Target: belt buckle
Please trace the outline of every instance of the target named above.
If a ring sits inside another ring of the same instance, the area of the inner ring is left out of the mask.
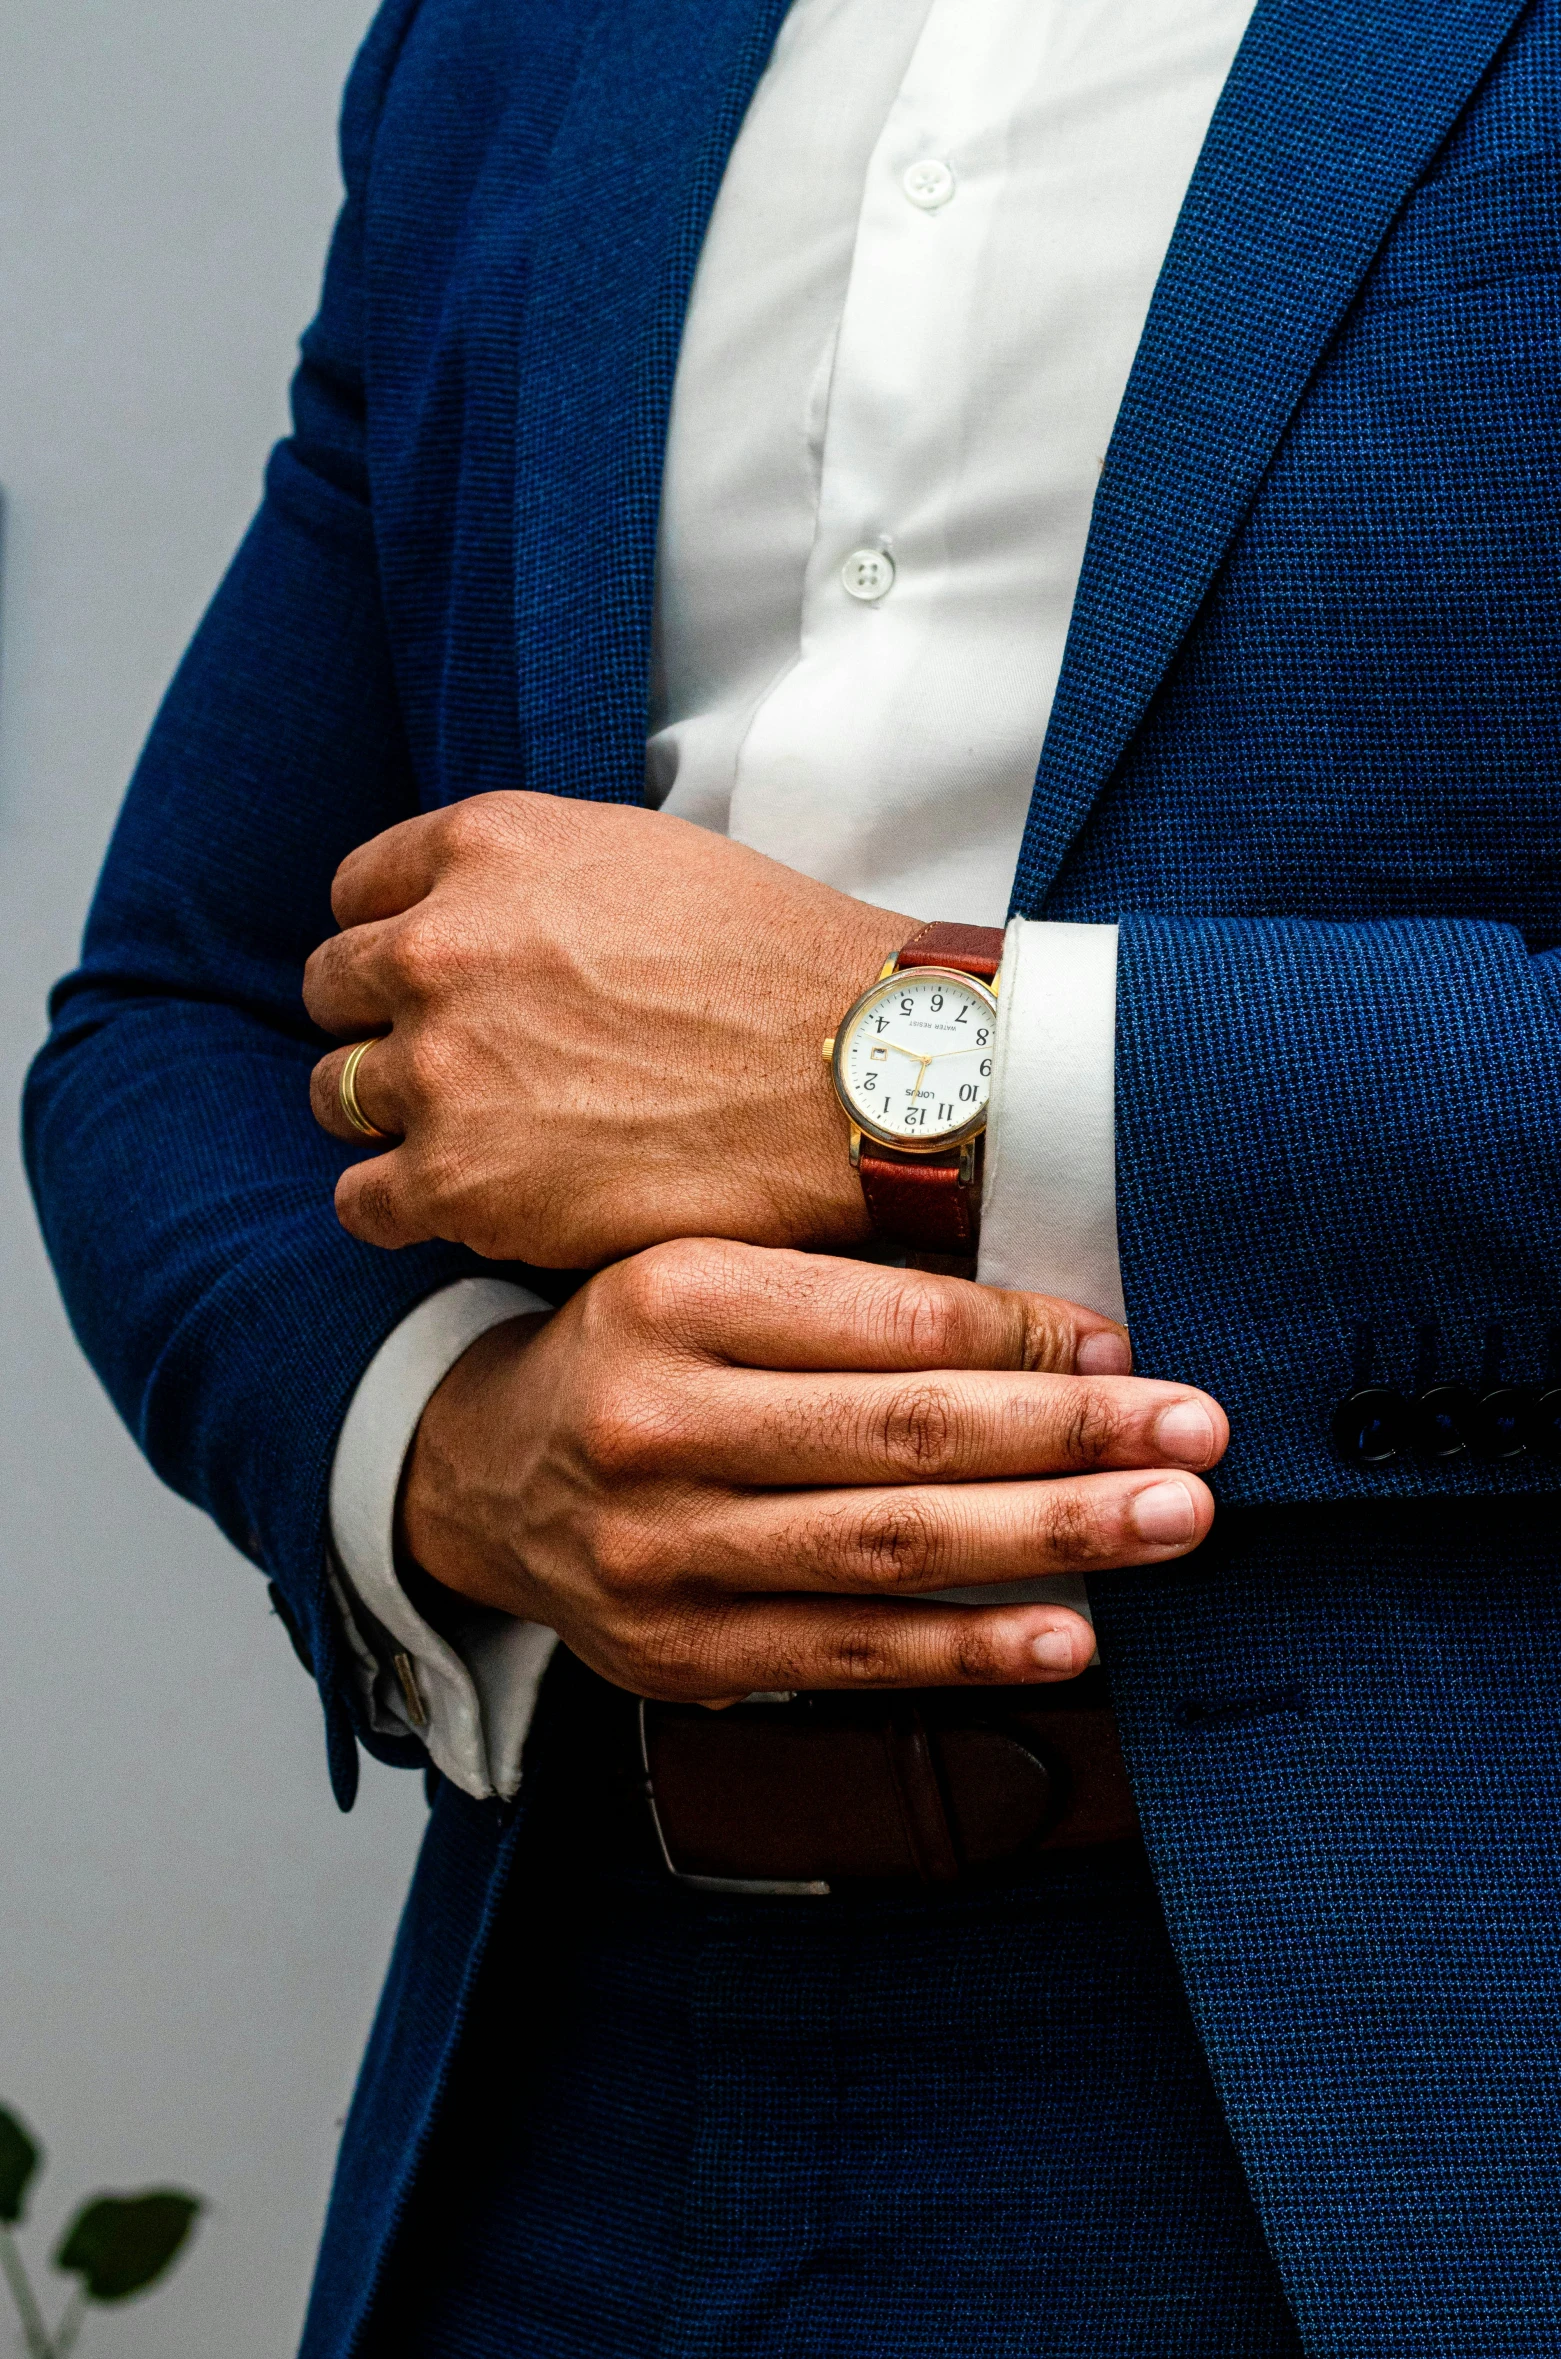
[[[641,1699],[638,1705],[638,1732],[646,1801],[661,1858],[670,1878],[686,1889],[738,1897],[825,1898],[831,1895],[831,1885],[825,1880],[798,1881],[754,1878],[750,1879],[692,1873],[679,1868],[672,1857],[656,1798],[651,1768],[647,1724],[648,1701]],[[795,1701],[795,1691],[758,1691],[741,1699],[746,1704],[785,1706]]]

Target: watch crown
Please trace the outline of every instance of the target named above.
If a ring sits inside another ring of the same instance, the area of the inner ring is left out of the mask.
[[[835,1036],[828,1036],[822,1044],[822,1057],[825,1062],[829,1062],[833,1056],[835,1044]]]

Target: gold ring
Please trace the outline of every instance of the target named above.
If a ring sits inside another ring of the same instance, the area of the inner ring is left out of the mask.
[[[370,1122],[361,1109],[356,1093],[356,1079],[359,1066],[367,1051],[376,1044],[376,1036],[356,1043],[350,1051],[341,1072],[338,1090],[339,1103],[342,1114],[355,1131],[369,1139],[384,1140],[392,1136]]]

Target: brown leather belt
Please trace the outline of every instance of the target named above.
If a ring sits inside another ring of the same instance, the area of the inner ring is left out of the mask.
[[[825,1897],[837,1884],[860,1882],[949,1886],[1016,1868],[1040,1851],[1133,1839],[1138,1822],[1103,1676],[1098,1670],[1056,1688],[918,1692],[865,1698],[820,1694],[755,1697],[722,1712],[652,1702],[640,1705],[641,1752],[651,1813],[664,1864],[674,1877],[699,1889]]]

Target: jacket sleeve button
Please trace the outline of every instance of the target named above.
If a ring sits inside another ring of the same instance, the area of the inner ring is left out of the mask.
[[[1331,1426],[1334,1443],[1341,1456],[1351,1463],[1367,1466],[1385,1465],[1397,1457],[1410,1438],[1410,1416],[1407,1402],[1397,1390],[1382,1386],[1365,1386],[1353,1392],[1336,1408]]]
[[[1524,1455],[1530,1446],[1535,1420],[1535,1395],[1528,1387],[1504,1385],[1485,1392],[1480,1404],[1481,1418],[1480,1450],[1483,1456],[1493,1460],[1510,1460]]]
[[[1529,1430],[1531,1446],[1549,1457],[1561,1457],[1561,1384],[1539,1391],[1530,1409]]]
[[[1413,1442],[1418,1454],[1437,1460],[1452,1460],[1480,1442],[1484,1425],[1480,1400],[1470,1387],[1452,1382],[1429,1385],[1415,1400],[1413,1418]]]

